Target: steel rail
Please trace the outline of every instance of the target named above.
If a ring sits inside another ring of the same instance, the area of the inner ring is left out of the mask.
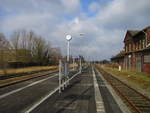
[[[123,99],[124,98],[127,103],[132,106],[132,110],[133,110],[137,113],[144,113],[143,110],[139,109],[141,108],[135,105],[137,104],[134,104],[134,101],[129,98],[129,95],[127,95],[123,94],[122,89],[117,88],[117,86],[116,86],[111,82],[115,80],[115,84],[118,80],[118,83],[121,83],[123,88],[125,88],[129,90],[130,88],[130,93],[132,91],[133,92],[138,95],[139,95],[140,98],[144,99],[148,102],[150,103],[150,99],[134,89],[129,86],[117,78],[113,76],[109,73],[105,71],[102,69],[99,70],[103,73],[102,74],[104,77],[110,84],[120,95],[120,97],[121,95]],[[111,76],[111,81],[110,79]]]
[[[13,82],[6,84],[0,84],[0,88],[1,88],[12,85],[14,84],[23,82],[29,80],[37,78],[48,75],[48,74],[52,74],[58,72],[57,70],[53,71],[50,72],[46,71],[48,73],[41,72],[43,73],[33,73],[37,75],[33,77],[31,77],[29,76],[34,76],[32,74],[28,75],[23,75],[26,76],[30,77],[28,78],[21,80],[15,80],[17,81],[14,80]],[[13,78],[7,78],[9,79],[5,79],[8,80]],[[16,77],[12,77],[15,78],[20,78]],[[24,77],[22,76],[19,77],[22,78],[20,77]]]
[[[44,72],[42,73],[52,71],[50,70],[43,70],[39,71],[28,72],[17,74],[12,74],[4,75],[0,76],[0,80],[5,80],[10,79],[15,77],[28,76],[28,75],[41,73]],[[51,70],[54,71],[55,71],[55,70]],[[59,69],[55,69],[57,70]]]

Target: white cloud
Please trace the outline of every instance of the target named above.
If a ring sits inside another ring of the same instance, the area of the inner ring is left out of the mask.
[[[13,0],[13,2],[10,0],[6,0],[4,1],[0,0],[0,6],[2,10],[7,14],[2,21],[0,21],[1,26],[0,31],[7,33],[12,33],[14,30],[22,28],[31,29],[42,35],[52,42],[53,45],[61,47],[64,56],[66,52],[66,43],[65,36],[70,33],[73,37],[73,40],[71,40],[71,44],[72,54],[76,56],[77,54],[81,54],[86,56],[92,58],[100,59],[109,58],[116,53],[123,49],[123,40],[125,33],[127,29],[141,29],[149,25],[150,25],[150,20],[149,22],[150,15],[149,10],[150,12],[150,4],[149,0],[114,0],[109,2],[105,7],[101,8],[102,4],[97,4],[94,2],[91,4],[89,6],[90,11],[98,11],[97,15],[93,17],[86,17],[83,12],[79,12],[81,7],[80,0],[25,0],[27,1],[19,0]],[[85,33],[84,37],[79,37],[79,33]],[[75,18],[69,19],[65,18],[70,16]]]
[[[80,6],[80,1],[78,0],[61,0],[62,3],[64,7],[64,10],[65,8],[67,12],[77,12],[75,11],[79,10]]]
[[[11,32],[16,29],[16,30],[19,29],[35,29],[40,27],[41,30],[41,27],[46,25],[47,21],[52,19],[52,16],[49,14],[29,14],[27,15],[23,15],[11,16],[11,17],[4,20],[4,23],[2,27],[3,29],[3,31]]]
[[[97,21],[102,21],[101,24],[102,25],[107,28],[128,29],[137,27],[138,28],[145,27],[146,24],[149,24],[149,20],[150,16],[149,12],[150,8],[150,4],[149,0],[118,0],[114,0],[108,4],[108,6],[103,9],[97,17]]]
[[[89,10],[92,12],[94,12],[98,10],[99,8],[100,10],[100,5],[96,2],[92,2],[89,6]]]

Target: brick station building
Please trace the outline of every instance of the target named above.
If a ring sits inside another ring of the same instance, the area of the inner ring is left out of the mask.
[[[117,63],[124,69],[132,71],[134,71],[148,73],[150,74],[150,25],[142,30],[128,30],[126,33],[124,40],[124,50],[120,52],[120,53],[115,56],[111,58],[112,62]]]

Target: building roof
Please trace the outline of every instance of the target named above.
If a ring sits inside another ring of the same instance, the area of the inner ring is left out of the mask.
[[[147,26],[147,27],[142,30],[145,30],[150,29],[150,26]]]
[[[142,32],[148,30],[146,29],[150,29],[150,26],[145,27],[143,30],[142,30],[138,32],[134,35],[134,38],[137,34],[138,35]]]
[[[133,39],[131,38],[133,37],[141,31],[138,30],[127,30],[124,40],[124,42],[129,39]]]
[[[125,56],[125,51],[123,50],[121,51],[117,54],[117,55],[112,57],[111,59],[115,59],[122,58]]]
[[[145,30],[150,29],[150,26],[145,27],[143,30],[127,30],[128,34],[129,32],[132,37],[133,37],[137,35]]]
[[[139,30],[130,30],[126,31],[129,32],[132,37],[139,33],[141,31]]]

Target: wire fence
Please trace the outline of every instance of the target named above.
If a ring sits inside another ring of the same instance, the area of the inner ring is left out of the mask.
[[[82,72],[82,63],[80,58],[80,61],[75,63],[74,61],[73,63],[73,67],[72,68],[68,65],[70,65],[69,62],[65,61],[59,60],[59,93],[62,93],[60,92],[66,88],[64,87],[67,87],[68,86],[71,79],[70,80],[71,76],[71,72],[73,71],[77,71],[75,72],[80,73]],[[75,65],[76,64],[78,65]]]

